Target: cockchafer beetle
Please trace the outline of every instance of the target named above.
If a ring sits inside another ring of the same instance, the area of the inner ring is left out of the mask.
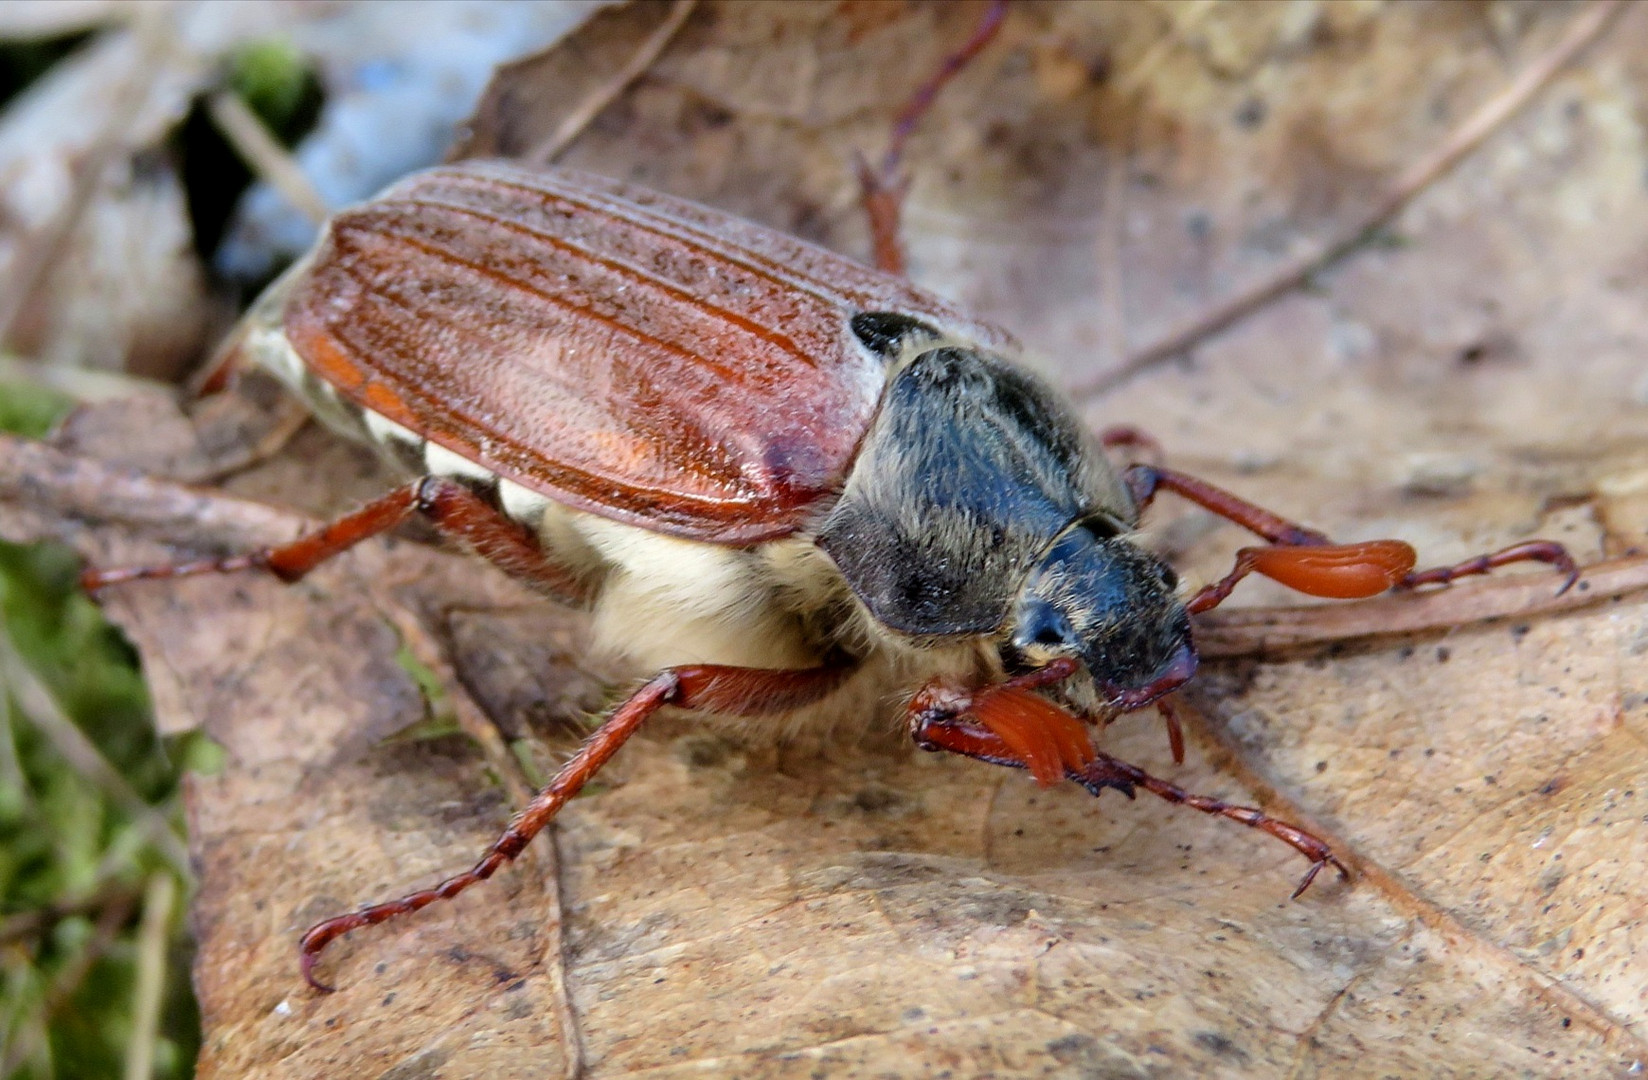
[[[1311,860],[1296,897],[1325,865],[1347,873],[1326,842],[1258,810],[1192,794],[1093,748],[1088,725],[1156,704],[1167,720],[1176,761],[1183,749],[1167,697],[1197,670],[1191,615],[1214,607],[1255,571],[1312,596],[1351,598],[1446,581],[1527,559],[1554,564],[1572,584],[1578,569],[1560,544],[1535,540],[1451,566],[1415,572],[1415,550],[1396,539],[1341,545],[1200,480],[1156,465],[1110,466],[1105,448],[1140,441],[1131,429],[1091,436],[1066,399],[1013,361],[1011,337],[894,276],[713,209],[592,175],[477,161],[420,173],[332,219],[318,248],[255,304],[238,337],[239,354],[275,374],[333,427],[373,442],[419,479],[291,544],[230,558],[85,575],[88,589],[139,578],[262,567],[292,582],[326,559],[419,513],[499,566],[566,599],[592,605],[599,645],[653,674],[603,722],[472,868],[428,890],[320,922],[301,939],[302,972],[312,985],[319,952],[339,935],[458,894],[511,860],[660,707],[794,722],[853,713],[901,713],[917,745],[1028,770],[1042,785],[1068,778],[1094,792],[1138,789],[1269,832]],[[1165,488],[1257,533],[1267,543],[1242,550],[1228,575],[1183,599],[1174,570],[1133,541],[1141,512]]]

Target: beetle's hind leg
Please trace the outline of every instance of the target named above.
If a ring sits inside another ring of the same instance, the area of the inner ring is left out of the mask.
[[[1079,720],[1028,690],[1006,684],[969,694],[930,682],[911,702],[908,718],[912,738],[923,750],[942,750],[995,764],[1028,769],[1044,784],[1061,774],[1098,796],[1106,787],[1119,790],[1131,798],[1141,788],[1167,801],[1244,824],[1283,841],[1312,863],[1291,895],[1295,898],[1303,894],[1324,867],[1332,867],[1346,880],[1350,872],[1325,841],[1304,830],[1256,809],[1189,792],[1129,763],[1091,748],[1082,729],[1080,745],[1076,745],[1067,725],[1081,726]],[[1060,714],[1065,720],[1050,719],[1050,713]]]
[[[1160,465],[1165,456],[1160,442],[1146,431],[1130,425],[1116,425],[1100,430],[1098,437],[1101,446],[1106,450],[1126,450],[1139,454],[1133,460],[1141,460],[1150,465]]]
[[[833,692],[853,670],[848,664],[805,669],[777,670],[711,665],[693,665],[667,669],[654,676],[617,707],[547,784],[515,817],[475,866],[428,889],[319,922],[306,932],[300,942],[300,965],[305,980],[319,991],[333,989],[317,980],[313,968],[328,943],[356,929],[372,926],[454,896],[487,879],[520,854],[532,840],[652,715],[665,706],[729,715],[750,717],[781,714],[817,702]]]
[[[1169,490],[1263,537],[1271,546],[1239,549],[1235,565],[1222,579],[1203,588],[1186,605],[1192,613],[1207,611],[1225,600],[1241,580],[1255,571],[1307,595],[1341,599],[1367,598],[1390,589],[1444,583],[1521,561],[1546,562],[1564,573],[1563,592],[1579,577],[1577,563],[1562,545],[1551,541],[1529,541],[1445,567],[1416,571],[1417,554],[1411,546],[1400,540],[1377,540],[1337,545],[1325,534],[1286,519],[1203,480],[1161,466],[1137,464],[1129,468],[1124,477],[1139,510],[1149,505],[1159,490]]]
[[[89,592],[135,580],[161,579],[264,568],[284,581],[295,582],[323,562],[374,536],[390,531],[416,513],[425,516],[442,534],[465,542],[481,556],[513,575],[529,581],[572,601],[582,598],[583,586],[573,573],[549,557],[531,534],[463,483],[445,476],[427,476],[394,491],[293,542],[237,555],[142,567],[84,571],[81,586]]]
[[[945,60],[905,103],[895,121],[887,150],[878,166],[873,166],[861,156],[857,164],[861,198],[870,226],[875,267],[902,277],[907,269],[901,237],[902,203],[908,191],[908,180],[902,173],[902,154],[908,139],[947,83],[972,60],[997,34],[1006,14],[1006,0],[992,0],[984,16],[968,40]]]

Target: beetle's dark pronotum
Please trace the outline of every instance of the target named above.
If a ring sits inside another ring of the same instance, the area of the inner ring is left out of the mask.
[[[298,542],[237,557],[85,576],[90,589],[138,578],[262,567],[291,582],[330,557],[419,513],[502,568],[592,608],[599,644],[652,674],[603,723],[473,867],[433,888],[321,922],[302,938],[302,971],[312,984],[319,952],[338,936],[455,895],[510,861],[661,706],[791,722],[852,712],[901,716],[918,745],[1030,771],[1038,782],[1145,791],[1270,833],[1310,860],[1300,893],[1325,865],[1345,871],[1326,842],[1258,810],[1194,795],[1094,748],[1089,729],[1122,713],[1159,705],[1183,757],[1168,697],[1196,672],[1191,616],[1218,605],[1251,572],[1315,596],[1352,598],[1455,579],[1526,559],[1554,564],[1571,584],[1578,570],[1561,545],[1535,540],[1452,566],[1416,572],[1414,549],[1395,539],[1343,545],[1194,478],[1151,463],[1113,469],[1104,447],[1139,442],[1134,431],[1091,436],[1062,396],[1012,361],[1012,339],[895,276],[714,210],[594,175],[475,162],[420,173],[331,221],[318,248],[256,304],[239,337],[239,355],[273,372],[335,427],[373,442],[417,479]],[[1142,512],[1164,488],[1252,531],[1266,543],[1242,550],[1228,576],[1185,596],[1172,569],[1132,540]]]

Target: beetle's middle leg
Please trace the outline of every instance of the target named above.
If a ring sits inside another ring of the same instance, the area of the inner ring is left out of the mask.
[[[305,932],[300,944],[300,962],[304,978],[319,991],[332,989],[316,980],[313,968],[320,954],[331,941],[355,929],[372,926],[454,896],[489,877],[515,858],[651,716],[666,706],[727,715],[751,717],[781,714],[817,702],[836,690],[854,668],[844,663],[810,669],[782,670],[695,664],[667,669],[654,676],[617,707],[554,776],[514,818],[475,866],[431,888],[320,922]]]
[[[956,690],[936,680],[920,690],[909,706],[908,723],[913,740],[924,750],[942,750],[996,764],[1030,770],[1043,785],[1062,777],[1078,783],[1095,796],[1112,787],[1133,799],[1136,789],[1143,789],[1167,801],[1259,829],[1289,845],[1312,863],[1292,894],[1295,899],[1307,889],[1324,867],[1332,867],[1348,880],[1349,872],[1327,843],[1309,832],[1252,808],[1189,792],[1134,765],[1092,748],[1080,720],[1035,694],[1019,680],[971,693]]]
[[[1265,538],[1271,546],[1240,549],[1233,568],[1223,579],[1206,586],[1186,604],[1192,614],[1212,609],[1229,596],[1238,582],[1255,571],[1307,595],[1341,599],[1368,598],[1389,589],[1443,583],[1520,561],[1543,561],[1564,572],[1566,579],[1559,593],[1572,585],[1579,573],[1576,562],[1561,544],[1550,541],[1529,541],[1452,565],[1416,571],[1417,554],[1411,546],[1400,540],[1375,540],[1337,545],[1325,534],[1288,520],[1196,477],[1154,465],[1135,464],[1125,472],[1125,480],[1141,511],[1162,488],[1173,492]]]
[[[327,560],[368,539],[394,529],[416,513],[425,516],[442,534],[465,542],[481,556],[511,574],[537,584],[568,600],[581,599],[584,587],[573,573],[549,557],[531,534],[461,482],[444,476],[426,476],[394,491],[295,541],[238,555],[145,567],[88,570],[82,574],[81,585],[87,592],[135,580],[169,578],[261,568],[288,582],[296,581]]]

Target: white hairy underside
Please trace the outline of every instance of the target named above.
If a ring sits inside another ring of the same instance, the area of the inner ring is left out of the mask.
[[[715,664],[771,669],[800,669],[818,666],[832,656],[849,655],[857,664],[854,674],[826,701],[779,716],[749,719],[743,726],[789,736],[804,728],[855,731],[898,720],[910,695],[931,678],[943,677],[975,684],[1000,670],[994,651],[973,637],[956,643],[908,640],[878,625],[853,597],[835,564],[804,535],[742,549],[676,538],[565,507],[422,437],[392,420],[341,399],[334,388],[311,373],[286,340],[273,305],[267,313],[254,309],[239,343],[242,353],[300,395],[320,419],[344,435],[376,444],[398,465],[417,464],[421,471],[496,486],[499,504],[509,516],[535,530],[551,557],[595,587],[593,648],[600,667],[643,677],[677,664]]]
[[[748,727],[772,726],[777,735],[818,727],[853,731],[898,720],[910,694],[937,675],[972,683],[990,671],[993,653],[971,639],[953,644],[907,642],[876,625],[851,596],[837,568],[807,539],[798,537],[747,548],[732,548],[670,537],[551,504],[540,529],[547,547],[563,557],[592,559],[602,582],[594,610],[595,647],[606,657],[640,674],[676,665],[707,663],[773,669],[798,669],[819,666],[833,653],[857,657],[858,669],[828,700],[781,717],[750,720]]]

